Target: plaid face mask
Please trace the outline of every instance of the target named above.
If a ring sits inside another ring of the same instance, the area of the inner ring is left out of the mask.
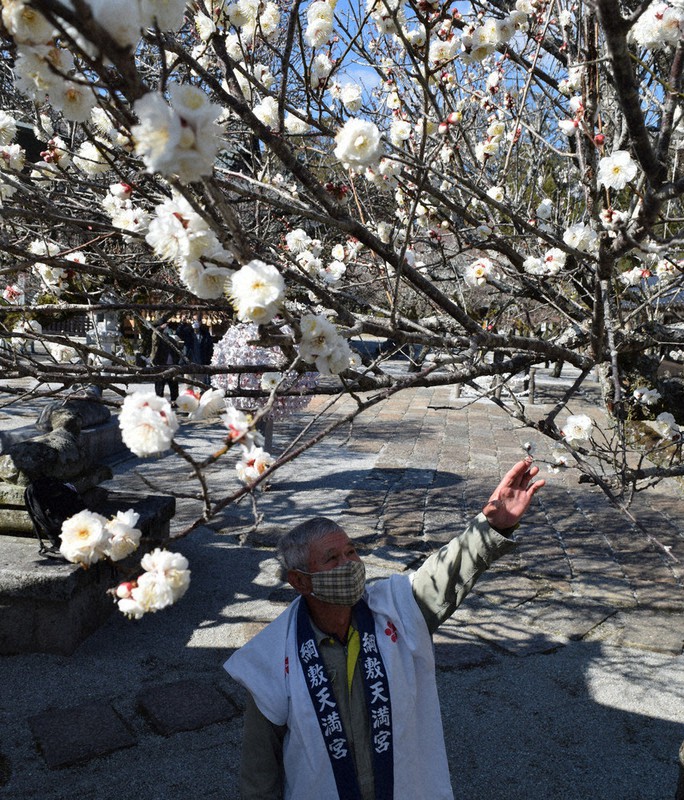
[[[364,563],[359,561],[349,561],[344,564],[327,571],[312,573],[303,573],[310,576],[312,581],[313,595],[317,598],[328,603],[346,606],[354,606],[361,598],[364,592],[366,576]]]

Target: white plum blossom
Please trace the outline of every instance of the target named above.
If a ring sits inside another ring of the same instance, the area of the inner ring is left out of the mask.
[[[650,389],[644,386],[636,388],[633,392],[633,397],[638,402],[648,406],[656,405],[661,398],[661,395],[657,389]]]
[[[318,371],[324,374],[338,374],[349,367],[352,353],[347,341],[339,335],[334,325],[323,315],[305,314],[300,321],[301,338],[299,344],[299,349],[302,360],[308,363],[315,363]]]
[[[318,88],[323,86],[326,82],[335,65],[332,59],[325,53],[319,53],[312,61],[310,70],[311,82],[313,89]]]
[[[199,394],[197,390],[191,387],[188,387],[181,393],[179,395],[176,402],[177,411],[186,414],[190,414],[196,410],[199,406]]]
[[[471,286],[482,286],[487,283],[488,279],[495,276],[495,269],[493,263],[487,258],[483,257],[478,259],[465,269],[464,278],[467,284]]]
[[[544,263],[541,258],[534,256],[530,256],[523,261],[523,268],[528,274],[541,276],[545,274]]]
[[[537,207],[535,213],[538,218],[544,220],[548,220],[552,217],[554,209],[554,203],[548,198],[544,198]]]
[[[408,120],[405,120],[398,117],[394,117],[390,127],[390,142],[396,147],[400,147],[402,143],[410,139],[414,127],[413,123]]]
[[[308,249],[311,243],[311,239],[305,231],[300,227],[289,232],[285,237],[285,242],[288,249],[292,254],[296,255],[305,251]]]
[[[228,438],[233,442],[241,442],[248,449],[254,446],[261,446],[263,443],[263,438],[261,434],[253,428],[254,424],[254,420],[253,416],[233,406],[228,406],[226,413],[220,418],[228,430]],[[279,374],[282,379],[282,373],[264,373],[271,375]]]
[[[7,30],[17,43],[38,44],[44,43],[52,38],[54,31],[52,24],[38,11],[30,6],[25,0],[2,0],[2,20]]]
[[[575,119],[562,119],[558,121],[558,125],[563,134],[564,134],[568,137],[572,137],[576,134],[579,127],[579,122]]]
[[[247,484],[251,483],[258,479],[274,462],[273,458],[268,452],[257,446],[241,446],[241,456],[235,467],[239,480]]]
[[[261,375],[260,382],[260,387],[265,391],[271,392],[276,389],[283,376],[281,372],[265,372]]]
[[[341,87],[340,94],[340,99],[348,112],[352,114],[361,110],[362,104],[362,86],[359,84],[346,83]]]
[[[569,415],[565,423],[561,432],[566,442],[572,446],[576,446],[582,444],[590,439],[594,422],[587,414],[580,414],[578,415]]]
[[[25,162],[26,154],[23,148],[18,144],[8,144],[6,145],[0,145],[0,171],[8,169],[12,171],[19,172],[23,169]]]
[[[177,31],[183,25],[185,14],[185,9],[187,4],[186,0],[140,0],[142,20],[146,27],[151,25],[154,20],[161,31]]]
[[[135,455],[142,457],[159,454],[169,449],[174,436],[178,428],[178,423],[175,414],[168,401],[159,397],[153,392],[133,392],[124,399],[119,419],[123,442]]]
[[[288,113],[285,118],[284,123],[286,131],[291,134],[296,135],[302,135],[308,133],[311,129],[310,124],[300,117],[307,113],[300,108],[297,115],[293,113]]]
[[[267,96],[258,104],[254,106],[253,111],[254,115],[266,126],[273,129],[277,129],[279,124],[278,111],[278,102],[274,97]]]
[[[341,280],[346,272],[346,265],[341,261],[335,260],[331,262],[319,273],[321,278],[327,283],[335,283]]]
[[[651,271],[641,266],[636,266],[629,270],[625,271],[619,275],[619,280],[627,287],[631,287],[640,286],[643,280],[651,276]]]
[[[143,20],[139,2],[135,1],[127,3],[125,10],[121,3],[110,0],[90,0],[89,4],[91,8],[94,19],[114,38],[117,43],[123,47],[136,45],[140,38],[143,25]]]
[[[660,281],[666,281],[674,278],[681,273],[682,264],[678,265],[667,259],[659,259],[657,263],[656,262],[655,272]]]
[[[60,552],[69,562],[82,564],[86,566],[97,562],[107,555],[109,537],[106,527],[107,519],[101,515],[86,509],[67,519],[62,525],[60,536],[61,541]]]
[[[548,465],[549,472],[556,474],[564,468],[567,468],[569,464],[569,456],[567,452],[559,450],[555,450],[550,454],[553,459],[553,463]]]
[[[141,530],[135,527],[138,522],[140,515],[132,509],[125,512],[118,511],[114,517],[105,523],[105,530],[108,536],[108,540],[105,550],[106,555],[113,561],[118,561],[128,556],[138,548],[142,534]]]
[[[16,135],[17,129],[16,121],[14,117],[5,111],[0,110],[0,146],[5,146],[10,145]]]
[[[601,159],[598,165],[597,180],[598,184],[617,190],[622,190],[629,182],[635,178],[638,170],[637,165],[632,159],[630,154],[626,151],[622,150],[618,150],[608,156]]]
[[[185,282],[191,292],[201,299],[216,299],[222,297],[225,293],[226,287],[232,274],[231,270],[215,265],[208,265],[205,267],[198,263],[197,264],[198,269],[187,274]]]
[[[84,141],[79,147],[77,152],[73,159],[74,165],[80,170],[89,176],[93,176],[105,173],[111,170],[112,167],[105,154],[108,147],[105,143],[96,144],[94,141]]]
[[[319,0],[315,0],[307,7],[307,27],[304,34],[305,41],[313,48],[323,47],[332,36],[334,16],[334,4]]]
[[[245,322],[255,322],[259,324],[263,324],[270,321],[279,312],[285,293],[285,281],[276,267],[254,259],[232,275],[230,295],[239,320]]]
[[[680,42],[684,31],[684,9],[679,3],[653,2],[647,8],[630,30],[629,37],[635,43],[649,50],[659,50],[671,45],[675,45]]]
[[[594,250],[597,244],[598,239],[598,235],[591,227],[580,222],[569,227],[563,234],[563,240],[568,246],[573,248],[582,252],[590,252]]]
[[[206,221],[181,194],[175,194],[156,207],[154,216],[150,222],[145,239],[158,257],[172,262],[179,267],[179,276],[191,292],[204,299],[214,299],[223,296],[231,274],[229,270],[215,263],[203,264],[204,260],[226,264],[233,260],[232,254],[225,250]],[[139,224],[147,223],[143,218]]]
[[[663,412],[657,416],[654,424],[656,431],[661,438],[674,440],[680,438],[681,434],[681,430],[674,417],[670,412]]]
[[[611,207],[600,210],[599,218],[604,227],[609,230],[616,230],[626,221],[627,215],[623,212],[616,210]]]
[[[210,388],[203,392],[199,399],[197,407],[191,414],[192,419],[206,419],[223,413],[226,409],[225,393],[223,389],[219,388]]]
[[[334,155],[339,161],[352,167],[364,167],[377,162],[382,154],[382,147],[379,129],[373,122],[360,119],[349,119],[335,137],[336,144]]]
[[[503,202],[505,198],[505,191],[504,187],[500,186],[494,186],[487,190],[487,196],[493,200],[499,203]]]
[[[140,122],[131,129],[136,153],[142,157],[148,172],[158,172],[164,175],[177,175],[183,183],[195,181],[212,172],[219,145],[219,128],[216,122],[224,111],[219,105],[210,102],[205,92],[193,85],[172,83],[168,88],[170,96],[170,104],[158,93],[148,93],[134,103],[134,110]]]
[[[71,81],[62,81],[51,91],[50,98],[53,106],[62,111],[65,118],[76,122],[85,122],[89,120],[96,103],[96,99],[90,86],[85,83],[78,83]]]
[[[140,565],[144,571],[135,581],[122,584],[116,589],[119,611],[132,618],[140,618],[146,613],[158,611],[171,605],[183,597],[190,585],[190,574],[188,560],[180,554],[157,548],[150,553],[145,554],[141,560]]]
[[[565,265],[567,256],[565,252],[558,248],[551,248],[546,253],[543,260],[544,269],[546,275],[556,275]]]

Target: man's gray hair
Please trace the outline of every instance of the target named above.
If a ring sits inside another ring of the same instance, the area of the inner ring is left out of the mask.
[[[291,569],[309,571],[309,556],[311,544],[330,533],[345,532],[341,526],[329,518],[323,517],[316,517],[298,525],[282,536],[278,544],[277,555],[284,573]]]

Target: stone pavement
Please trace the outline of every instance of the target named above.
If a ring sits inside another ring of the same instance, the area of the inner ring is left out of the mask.
[[[264,519],[257,533],[248,533],[253,511],[247,500],[178,543],[193,568],[192,589],[179,605],[134,623],[115,614],[70,657],[37,654],[0,659],[0,798],[52,800],[105,800],[136,795],[152,800],[198,797],[236,799],[242,692],[220,668],[226,657],[279,613],[293,595],[279,580],[272,547],[276,535],[312,513],[335,516],[364,547],[370,580],[416,566],[478,511],[501,475],[524,454],[523,443],[533,441],[541,458],[550,448],[486,401],[457,398],[452,388],[414,389],[370,410],[355,423],[351,439],[347,428],[283,468],[257,502]],[[684,498],[679,484],[668,481],[636,497],[631,511],[680,559],[672,563],[610,507],[601,492],[568,473],[550,475],[519,533],[518,550],[493,566],[459,610],[435,637],[439,687],[454,790],[458,800],[590,800],[662,800],[673,797],[677,782],[677,753],[684,735],[684,585]],[[124,491],[149,491],[141,476],[158,491],[176,490],[179,510],[171,530],[180,531],[197,515],[196,489],[183,465],[169,457],[143,463],[131,458],[116,465],[113,486]],[[221,436],[215,425],[197,424],[182,441],[197,455],[210,454]],[[541,417],[563,385],[541,379],[532,415]],[[276,425],[276,449],[312,415],[306,412]],[[209,480],[214,490],[232,482],[232,467],[220,464]]]

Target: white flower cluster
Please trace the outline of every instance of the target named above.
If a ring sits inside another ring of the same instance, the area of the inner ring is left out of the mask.
[[[307,26],[304,34],[304,38],[307,44],[313,48],[323,47],[332,37],[334,18],[334,2],[327,2],[324,0],[315,0],[307,7]]]
[[[563,240],[565,244],[581,252],[590,253],[594,252],[598,245],[598,234],[590,226],[580,222],[569,227],[563,234]]]
[[[274,458],[262,448],[263,436],[253,429],[254,421],[252,415],[244,413],[236,408],[229,408],[223,419],[229,433],[229,439],[233,442],[240,444],[240,457],[235,466],[236,472],[239,480],[246,484],[254,483],[274,462]]]
[[[134,111],[140,122],[131,128],[136,154],[142,157],[148,172],[158,172],[164,176],[177,175],[181,182],[189,183],[211,174],[220,144],[218,119],[223,113],[223,108],[211,102],[205,92],[196,85],[172,83],[168,86],[170,104],[160,94],[150,92],[134,103]]]
[[[569,445],[574,446],[580,445],[589,440],[592,434],[593,425],[593,421],[587,414],[581,414],[577,415],[569,415],[561,432],[565,440]]]
[[[629,35],[630,40],[640,46],[650,50],[660,50],[670,46],[676,46],[681,40],[684,35],[684,8],[680,2],[653,2],[646,9],[643,14],[639,15],[638,20],[631,29]]]
[[[487,128],[486,137],[483,142],[478,142],[475,148],[475,154],[478,161],[484,163],[491,157],[496,155],[499,151],[504,141],[505,133],[505,124],[503,121],[494,119]]]
[[[220,265],[232,262],[232,255],[223,248],[216,235],[205,220],[182,195],[174,193],[172,197],[156,207],[154,217],[150,222],[146,240],[158,257],[178,265],[180,278],[191,292],[202,299],[213,299],[223,296],[231,271]]]
[[[174,436],[179,427],[175,413],[166,399],[159,397],[153,392],[135,392],[126,396],[123,403],[119,419],[123,442],[136,456],[143,457],[159,454],[169,449]]]
[[[40,279],[47,291],[57,297],[61,295],[67,280],[67,273],[65,269],[42,262],[36,261],[33,265],[33,270]],[[29,251],[32,255],[53,258],[59,255],[61,248],[56,243],[47,241],[42,239],[36,239],[29,246]]]
[[[500,18],[490,17],[482,20],[479,24],[468,26],[464,31],[461,41],[462,48],[468,60],[480,62],[493,53],[496,48],[506,43],[512,38],[516,31],[527,24],[527,13],[517,8],[507,17]]]
[[[60,552],[69,561],[87,566],[105,558],[115,561],[123,559],[138,548],[142,532],[135,527],[140,517],[132,508],[125,512],[119,512],[109,520],[97,513],[87,510],[82,511],[64,521],[62,525],[60,537]]]
[[[113,226],[130,233],[142,233],[148,229],[150,218],[149,214],[143,209],[134,205],[132,201],[133,189],[130,185],[123,182],[110,184],[108,191],[102,202],[103,208],[110,218]]]
[[[3,0],[2,19],[7,29],[17,44],[16,57],[14,64],[16,88],[30,98],[40,102],[48,95],[52,106],[63,113],[66,119],[79,122],[86,121],[96,103],[95,95],[84,76],[76,70],[74,59],[70,52],[54,43],[53,38],[56,31],[45,17],[22,0]]]
[[[77,70],[73,56],[67,49],[55,43],[56,31],[46,17],[24,0],[2,0],[2,22],[17,44],[15,67],[17,89],[40,103],[49,94],[51,106],[61,111],[66,119],[77,122],[87,121],[97,101],[91,84],[83,74]],[[163,31],[176,31],[184,22],[185,0],[98,0],[90,0],[89,4],[94,18],[122,47],[135,46],[140,39],[142,30],[155,23]],[[67,32],[85,52],[94,55],[92,45],[82,39],[78,31],[67,26]],[[73,4],[67,0],[64,4],[73,9]]]
[[[352,357],[352,352],[346,339],[339,335],[334,325],[323,315],[305,314],[300,321],[301,338],[299,344],[299,350],[302,360],[308,363],[315,363],[316,367],[321,374],[338,374],[349,368]]]
[[[119,610],[130,618],[140,619],[145,613],[161,610],[173,604],[185,594],[190,584],[190,575],[188,560],[180,554],[158,548],[144,555],[140,564],[144,571],[136,580],[122,583],[116,589]]]
[[[294,257],[300,267],[308,274],[319,278],[324,282],[330,284],[338,282],[346,272],[346,265],[345,260],[355,254],[357,248],[349,241],[346,246],[340,243],[331,247],[331,256],[332,260],[327,263],[321,258],[322,249],[322,242],[318,239],[313,239],[300,227],[289,232],[285,238],[285,244],[288,250]]]
[[[252,415],[244,412],[237,408],[230,406],[222,417],[222,420],[228,430],[228,438],[234,443],[239,443],[243,445],[248,449],[254,446],[259,446],[263,445],[263,436],[253,428],[254,423],[254,419]]]
[[[401,27],[405,25],[406,20],[404,11],[400,0],[367,0],[366,11],[377,27],[378,33],[383,34],[398,34]]]
[[[156,24],[161,31],[176,31],[183,25],[186,2],[181,0],[88,0],[94,17],[121,46],[136,46],[141,36],[141,31]]]
[[[240,37],[246,44],[250,44],[258,32],[264,39],[269,40],[277,33],[280,22],[280,11],[278,5],[273,2],[263,2],[263,0],[237,0],[237,2],[226,3],[224,9],[225,17],[231,25],[240,31]],[[224,3],[218,3],[219,8]]]
[[[638,402],[644,405],[649,406],[656,405],[661,398],[661,395],[657,389],[650,389],[647,387],[642,386],[633,391],[633,398]]]
[[[3,172],[21,172],[25,162],[25,151],[17,143],[12,143],[17,131],[16,119],[7,112],[0,110],[0,209],[4,200],[8,199],[14,195],[17,190],[16,185],[10,180],[3,178]]]
[[[529,257],[523,262],[523,267],[527,273],[538,276],[547,277],[555,276],[562,270],[565,265],[567,256],[565,252],[558,248],[551,248],[545,254],[543,258]]]
[[[626,287],[633,287],[640,286],[644,280],[652,277],[651,271],[647,268],[638,265],[621,273],[619,277],[620,282]]]

